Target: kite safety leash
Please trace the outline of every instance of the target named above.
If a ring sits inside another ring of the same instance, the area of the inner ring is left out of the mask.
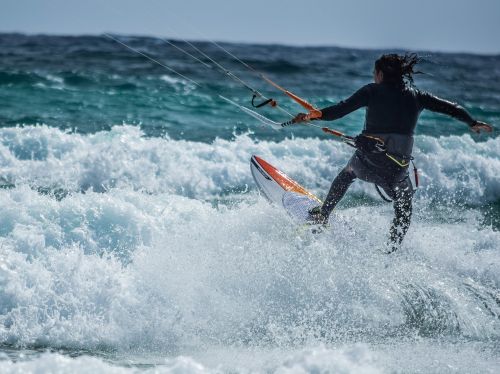
[[[264,106],[269,104],[271,107],[275,107],[278,105],[276,101],[274,99],[270,98],[266,100],[259,104],[255,104],[254,100],[258,97],[255,93],[252,97],[251,103],[254,108],[260,108]]]

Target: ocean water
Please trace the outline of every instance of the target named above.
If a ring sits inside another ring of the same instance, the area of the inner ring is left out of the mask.
[[[351,156],[350,148],[309,127],[292,127],[276,132],[217,98],[217,92],[247,107],[252,99],[248,91],[213,68],[209,69],[156,38],[121,36],[124,41],[202,84],[201,88],[104,37],[67,37],[0,34],[0,373],[38,372],[275,373],[496,373],[500,365],[500,144],[498,133],[478,135],[470,133],[466,125],[441,115],[423,112],[418,126],[414,156],[422,182],[415,197],[413,222],[401,251],[389,256],[381,253],[392,215],[392,205],[382,202],[371,185],[356,181],[336,210],[341,222],[318,236],[298,231],[283,211],[269,205],[256,189],[249,170],[249,157],[258,154],[323,198],[333,178]],[[284,86],[321,107],[338,101],[370,81],[374,58],[387,51],[229,44],[223,46]],[[465,105],[476,118],[500,125],[500,57],[421,52],[423,75],[416,76],[416,86]],[[197,46],[294,114],[301,108],[272,89],[210,43],[197,42]],[[361,110],[329,125],[351,135],[361,131],[364,114]],[[279,122],[289,119],[281,112],[267,107],[259,112]]]

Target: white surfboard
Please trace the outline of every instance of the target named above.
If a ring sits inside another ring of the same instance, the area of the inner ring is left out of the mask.
[[[308,213],[310,209],[322,204],[321,200],[307,190],[287,175],[259,157],[254,155],[251,159],[251,171],[254,179],[257,185],[265,197],[274,204],[282,206],[293,219],[298,223],[303,224],[307,223]]]

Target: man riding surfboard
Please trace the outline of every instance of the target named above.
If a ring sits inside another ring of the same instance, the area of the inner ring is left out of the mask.
[[[293,123],[301,123],[312,118],[327,121],[336,120],[362,107],[366,108],[365,124],[362,133],[354,139],[357,150],[333,182],[323,205],[312,209],[310,213],[310,221],[314,223],[326,223],[330,214],[356,178],[375,184],[383,189],[393,201],[395,214],[390,230],[389,253],[398,249],[409,227],[411,218],[413,190],[409,177],[408,168],[411,159],[414,132],[419,115],[424,109],[448,115],[469,125],[470,129],[477,133],[483,131],[492,132],[492,125],[476,120],[460,105],[440,98],[427,92],[414,88],[413,83],[414,66],[418,63],[418,57],[414,54],[402,56],[395,54],[386,54],[376,60],[373,73],[374,83],[367,84],[347,99],[311,114],[300,113],[294,118]]]

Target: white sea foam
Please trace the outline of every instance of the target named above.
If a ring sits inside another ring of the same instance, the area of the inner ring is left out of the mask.
[[[186,84],[189,82],[185,80],[184,79],[168,75],[165,74],[160,76],[160,79],[165,82],[173,85],[178,84]]]
[[[422,342],[403,343],[398,346],[383,344],[373,345],[359,344],[338,347],[314,346],[307,348],[282,350],[270,349],[248,349],[243,348],[218,350],[210,349],[194,357],[188,356],[167,357],[163,356],[148,356],[149,364],[143,365],[144,357],[135,359],[133,355],[122,361],[117,358],[104,360],[98,357],[84,356],[73,358],[57,353],[45,353],[29,357],[22,354],[12,358],[0,354],[0,371],[5,374],[24,373],[69,373],[81,374],[88,373],[152,373],[179,374],[262,373],[292,374],[315,373],[372,374],[387,373],[472,373],[496,373],[500,361],[490,357],[491,352],[476,350],[474,343],[430,344]]]
[[[370,219],[374,210],[368,206],[346,209],[339,213],[348,225],[315,238],[306,233],[299,235],[282,212],[273,208],[255,194],[234,206],[216,208],[209,203],[170,194],[151,195],[135,191],[113,190],[105,194],[98,193],[76,194],[59,201],[25,187],[0,192],[2,208],[0,244],[2,248],[0,272],[0,340],[8,344],[95,348],[102,346],[123,349],[146,347],[172,351],[202,344],[230,344],[248,341],[258,344],[268,342],[282,346],[312,339],[343,340],[355,331],[367,330],[376,335],[403,328],[414,328],[424,335],[441,333],[480,338],[500,336],[498,320],[491,315],[500,312],[495,302],[495,285],[500,284],[499,233],[489,228],[482,228],[475,214],[465,217],[463,223],[430,225],[427,217],[416,217],[402,252],[389,258],[377,251],[383,245],[391,213],[389,207],[379,210],[380,217],[375,221]]]
[[[166,359],[164,363],[160,364],[148,369],[133,368],[120,366],[104,361],[95,357],[84,356],[72,358],[55,353],[45,353],[31,360],[11,361],[10,360],[0,361],[0,371],[5,374],[32,373],[55,373],[96,374],[100,373],[123,374],[131,373],[186,374],[216,373],[218,371],[207,369],[193,359],[186,357],[181,357],[174,359]]]
[[[190,94],[196,87],[194,83],[182,78],[177,77],[165,74],[160,76],[160,80],[166,83],[170,86],[174,88],[177,94],[181,94],[186,95]],[[157,79],[156,77],[152,77],[152,79]]]
[[[264,141],[256,142],[246,135],[239,136],[232,140],[217,139],[212,144],[173,140],[166,138],[145,138],[138,128],[130,126],[115,127],[109,132],[102,132],[92,135],[69,134],[46,126],[0,129],[0,164],[3,178],[13,184],[28,184],[41,187],[66,189],[72,191],[92,190],[101,191],[116,187],[147,191],[153,193],[171,193],[204,199],[213,198],[232,189],[243,189],[254,184],[248,171],[249,159],[252,154],[258,154],[320,195],[324,195],[337,172],[344,166],[352,152],[349,148],[333,141],[314,139],[289,139],[278,142]],[[420,170],[422,188],[417,196],[480,205],[500,199],[500,138],[493,138],[481,143],[475,143],[469,135],[436,138],[425,136],[417,136],[415,151],[416,162]],[[356,181],[351,191],[376,197],[373,186]]]
[[[413,362],[409,347],[421,341],[420,366],[439,372],[451,367],[494,367],[495,353],[485,354],[500,337],[498,294],[500,286],[500,232],[483,224],[483,216],[478,209],[433,208],[429,197],[451,195],[473,204],[498,200],[498,176],[489,168],[498,163],[498,139],[476,144],[469,137],[417,138],[417,154],[427,188],[416,203],[415,218],[401,251],[391,256],[380,254],[392,214],[390,206],[353,206],[340,208],[330,230],[319,236],[297,231],[283,212],[273,208],[255,192],[231,195],[226,192],[252,184],[248,166],[250,154],[259,154],[316,191],[327,190],[332,175],[347,161],[351,151],[331,142],[314,139],[292,139],[279,142],[255,142],[248,136],[240,136],[231,141],[217,140],[212,144],[143,137],[135,127],[115,127],[112,131],[82,136],[40,126],[0,130],[0,163],[3,173],[16,187],[0,190],[0,343],[21,347],[37,346],[70,349],[111,350],[118,352],[153,352],[158,357],[172,357],[159,368],[167,372],[247,371],[251,363],[239,364],[221,355],[222,369],[201,352],[237,350],[242,357],[253,347],[263,350],[254,371],[301,372],[319,371],[370,372],[394,371]],[[44,366],[71,370],[77,363],[96,371],[128,371],[95,358],[72,359],[56,354],[45,354],[27,362],[0,361],[0,371],[13,372]],[[72,192],[61,200],[36,191],[38,187],[61,187]],[[352,193],[373,193],[359,182]],[[446,342],[440,360],[435,339]],[[434,357],[434,364],[424,365],[426,357]],[[469,178],[463,166],[475,169]],[[462,178],[460,186],[449,181]],[[360,347],[352,344],[361,341],[367,344]],[[273,348],[283,353],[272,356]]]
[[[138,373],[195,374],[233,372],[247,372],[247,368],[241,367],[241,363],[231,366],[219,364],[215,367],[207,367],[191,357],[181,356],[172,359],[157,359],[157,363],[153,367],[140,369],[120,366],[106,362],[98,358],[86,356],[72,358],[55,353],[45,353],[32,360],[15,362],[8,360],[0,361],[0,372],[7,374],[34,372],[46,372],[57,373],[70,372],[78,374],[87,373]],[[272,357],[277,361],[271,362],[266,362],[260,357],[253,357],[254,372],[274,372],[278,374],[306,373],[321,372],[363,374],[378,374],[384,372],[377,367],[371,354],[365,347],[357,346],[343,349],[328,349],[321,347],[298,351],[293,354],[281,354],[282,357]]]

